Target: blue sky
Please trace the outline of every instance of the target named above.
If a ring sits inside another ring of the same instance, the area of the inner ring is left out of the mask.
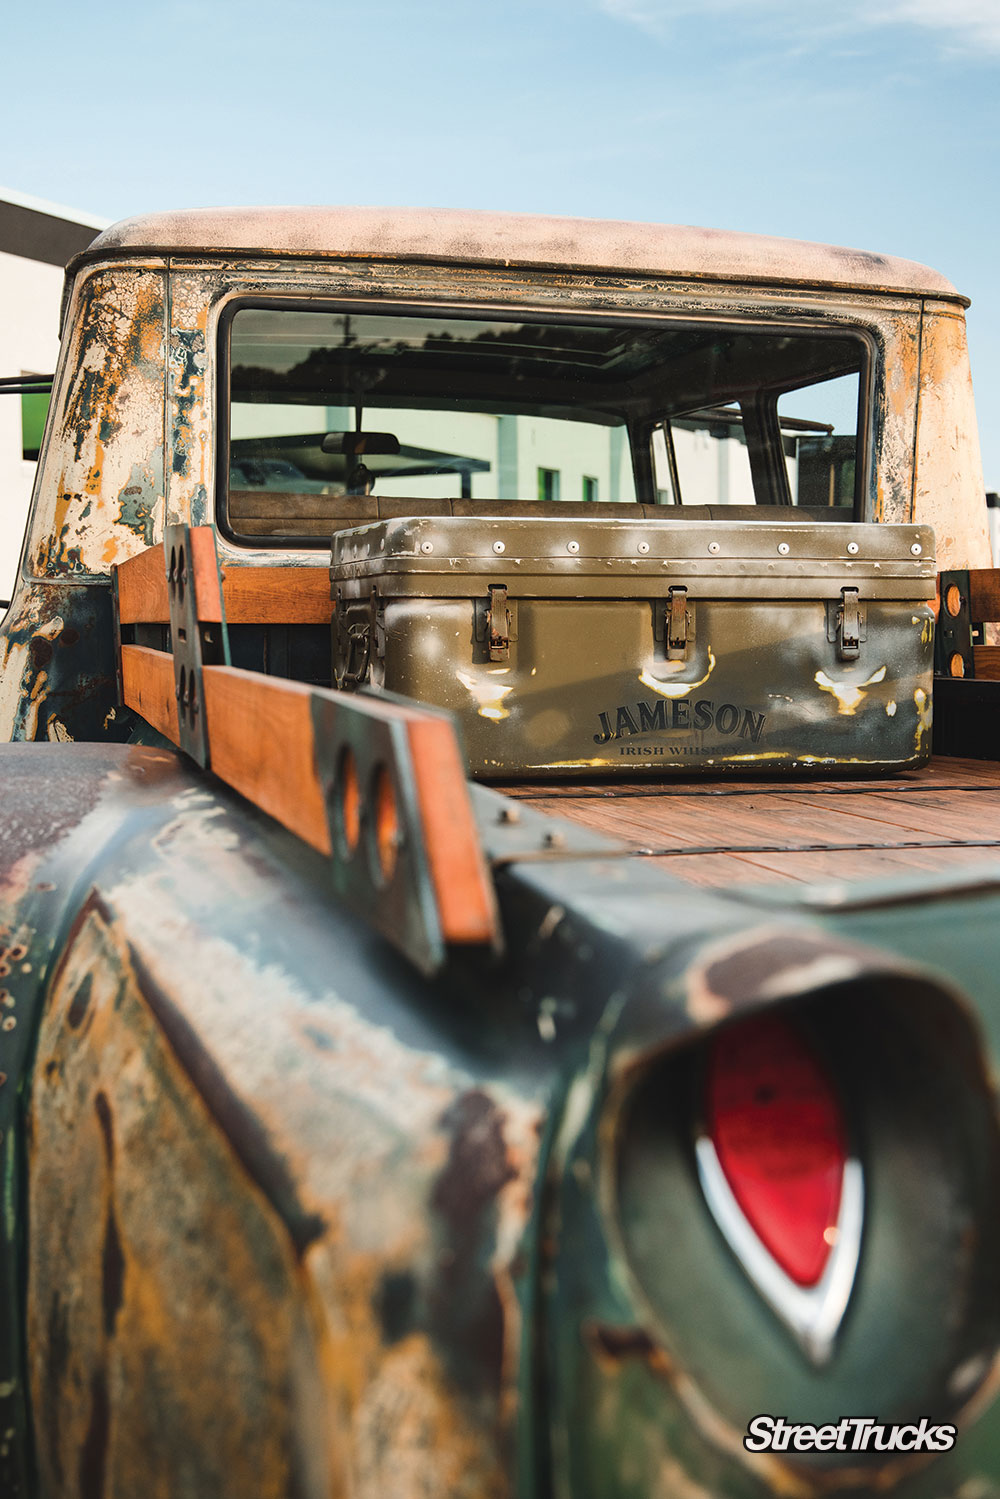
[[[502,0],[371,1],[355,6],[336,0],[170,0],[143,8],[107,0],[86,7],[53,0],[47,6],[19,6],[4,20],[6,117],[0,179],[9,188],[114,218],[152,209],[220,203],[389,203],[502,209],[701,224],[836,242],[905,256],[935,265],[973,299],[970,335],[987,485],[1000,490],[1000,296],[994,247],[1000,239],[1000,0]]]

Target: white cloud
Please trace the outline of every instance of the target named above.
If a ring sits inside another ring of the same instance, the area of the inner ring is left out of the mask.
[[[1000,0],[874,0],[841,0],[832,4],[827,0],[596,0],[600,9],[616,19],[633,24],[660,38],[668,35],[674,23],[689,17],[714,17],[743,21],[757,30],[778,26],[787,41],[820,43],[833,37],[844,37],[888,25],[910,25],[932,30],[954,48],[1000,52]]]
[[[870,19],[912,23],[951,34],[956,42],[984,47],[1000,52],[1000,0],[891,0],[887,5],[873,9]]]

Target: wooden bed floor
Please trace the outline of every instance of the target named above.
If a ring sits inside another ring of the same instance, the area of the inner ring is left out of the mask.
[[[940,757],[924,769],[875,780],[631,782],[553,785],[507,785],[497,788],[538,808],[634,846],[636,853],[674,875],[700,885],[727,886],[744,883],[856,881],[1000,864],[1000,763]]]

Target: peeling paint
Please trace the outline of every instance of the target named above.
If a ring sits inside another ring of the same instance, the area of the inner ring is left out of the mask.
[[[477,710],[480,716],[497,721],[508,718],[510,711],[502,701],[513,689],[514,683],[504,684],[495,679],[509,673],[510,668],[503,667],[494,670],[488,669],[485,673],[477,675],[461,670],[456,671],[456,678],[470,693],[478,706]]]
[[[887,667],[883,665],[861,683],[854,683],[841,679],[837,680],[833,679],[821,669],[815,673],[815,681],[822,691],[827,692],[834,696],[838,704],[838,714],[849,716],[853,716],[866,695],[865,689],[884,680],[887,673]]]
[[[663,697],[674,699],[685,696],[708,681],[716,665],[715,657],[710,646],[708,650],[707,669],[704,675],[697,680],[672,682],[667,682],[656,676],[647,668],[639,676],[640,683]],[[677,663],[678,668],[683,669],[685,663]],[[671,663],[665,663],[669,667]]]

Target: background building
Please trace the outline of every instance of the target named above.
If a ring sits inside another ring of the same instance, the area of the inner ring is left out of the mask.
[[[0,376],[52,373],[58,349],[58,326],[64,267],[70,258],[88,245],[108,221],[0,188]],[[35,469],[35,460],[47,403],[47,396],[0,395],[0,600],[9,600],[15,577]]]

